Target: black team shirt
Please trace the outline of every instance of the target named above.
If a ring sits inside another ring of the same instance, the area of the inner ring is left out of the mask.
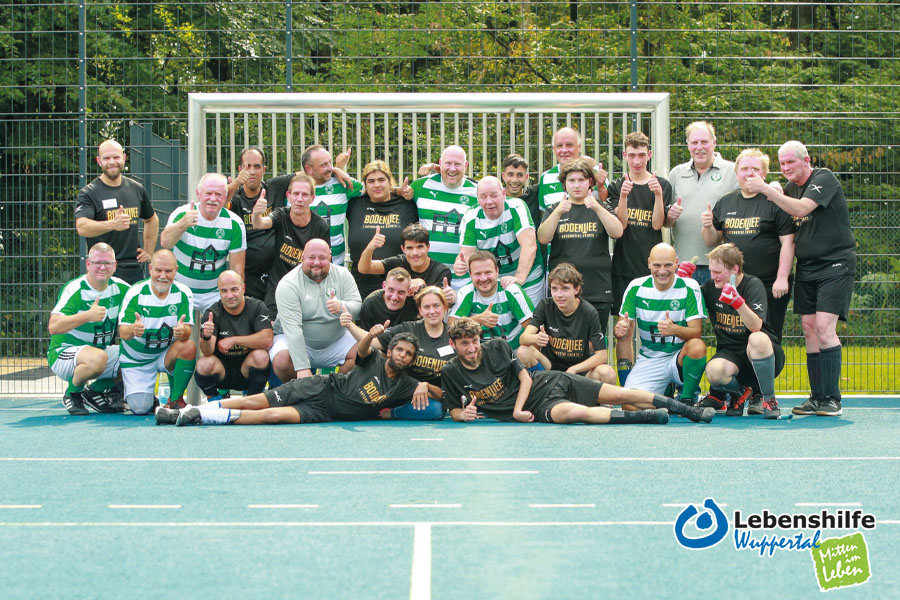
[[[443,397],[442,401],[447,409],[463,408],[461,399],[464,395],[466,404],[471,401],[469,394],[474,394],[478,411],[486,416],[497,420],[508,421],[514,420],[512,415],[520,385],[518,374],[524,367],[514,356],[511,347],[505,340],[497,338],[481,343],[482,361],[478,368],[473,370],[464,367],[456,356],[443,367],[441,374]]]
[[[554,369],[566,370],[570,367],[586,360],[596,351],[605,349],[605,342],[598,314],[594,307],[582,300],[574,312],[567,316],[558,308],[552,298],[544,298],[538,304],[534,311],[532,319],[529,324],[539,328],[542,324],[551,339],[548,344],[539,350],[551,361]]]
[[[131,219],[129,229],[122,231],[114,230],[96,237],[86,239],[87,249],[99,242],[105,242],[115,250],[117,263],[122,266],[132,266],[137,264],[137,249],[140,245],[137,219],[151,219],[154,213],[149,196],[141,184],[123,176],[119,187],[109,187],[99,177],[83,188],[77,196],[75,212],[75,219],[83,217],[101,222],[113,220],[119,207],[122,206]],[[151,254],[155,250],[148,248],[144,250]]]
[[[386,350],[393,336],[403,332],[412,333],[418,340],[419,348],[414,361],[408,370],[409,375],[418,381],[430,383],[440,388],[442,367],[455,355],[449,341],[449,336],[445,325],[441,335],[436,338],[430,337],[425,328],[424,320],[417,320],[392,326],[377,338],[382,347]]]
[[[765,195],[759,194],[751,198],[744,198],[739,190],[725,195],[717,203],[713,209],[713,225],[715,229],[723,232],[723,243],[733,243],[742,251],[744,258],[743,272],[759,277],[770,288],[776,279],[781,248],[780,236],[794,234],[794,223],[792,217],[768,200]]]
[[[797,229],[795,236],[796,276],[797,281],[815,280],[855,273],[856,261],[855,240],[850,227],[848,205],[841,185],[831,170],[816,167],[803,187],[789,181],[784,187],[784,194],[795,199],[805,197],[815,201],[819,206],[804,218],[794,218]]]
[[[382,259],[383,266],[386,273],[395,268],[402,267],[408,271],[413,279],[421,279],[425,281],[426,285],[433,285],[443,289],[443,281],[445,277],[449,284],[452,278],[451,269],[444,264],[429,258],[429,263],[424,272],[420,273],[414,271],[405,255],[401,254]]]
[[[713,281],[709,280],[701,286],[701,290],[709,319],[716,337],[717,349],[728,349],[740,355],[746,355],[746,349],[751,331],[744,325],[742,318],[735,309],[718,300],[722,291],[716,288]],[[762,331],[768,336],[774,345],[779,345],[778,338],[771,326],[767,321],[767,298],[764,283],[758,278],[745,273],[743,278],[737,286],[738,293],[743,297],[746,303],[763,321]]]
[[[202,328],[202,324],[208,321],[211,312],[213,316],[214,329],[213,336],[220,339],[228,337],[252,335],[260,331],[273,328],[272,323],[274,317],[263,302],[253,297],[245,296],[245,303],[243,311],[237,315],[233,315],[227,312],[220,300],[203,313],[201,322],[195,326]],[[238,344],[231,347],[227,353],[222,353],[217,345],[213,355],[226,361],[237,359],[240,363],[252,350]]]
[[[366,296],[362,304],[357,322],[360,327],[367,331],[376,324],[383,324],[386,320],[390,320],[390,325],[395,325],[409,321],[413,321],[419,318],[418,308],[413,298],[408,297],[402,307],[398,310],[390,310],[384,302],[384,289],[379,289]]]
[[[649,274],[647,262],[651,248],[662,241],[662,230],[654,230],[652,226],[652,215],[655,202],[655,197],[647,184],[635,184],[627,198],[628,222],[622,237],[616,240],[612,260],[612,270],[618,276],[629,280]],[[663,192],[663,210],[664,216],[674,200],[672,187],[665,178],[658,178]],[[624,178],[620,178],[610,184],[608,188],[609,195],[608,202],[613,209],[617,207]]]
[[[350,421],[377,419],[380,410],[387,408],[395,408],[410,402],[418,382],[404,372],[399,373],[395,379],[389,379],[385,371],[386,358],[380,352],[372,350],[368,355],[357,359],[356,365],[348,374],[329,373],[331,393],[330,409],[333,420]]]
[[[278,284],[285,274],[301,263],[303,250],[308,241],[316,238],[321,239],[330,246],[330,228],[324,219],[315,213],[311,213],[310,221],[303,227],[296,226],[290,219],[290,207],[280,207],[272,211],[268,216],[272,219],[273,243],[276,250],[276,255],[271,267],[267,282],[266,304],[272,312],[273,316],[277,316],[277,307],[275,299],[275,293]]]

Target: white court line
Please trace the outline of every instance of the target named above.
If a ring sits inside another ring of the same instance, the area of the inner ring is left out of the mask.
[[[879,456],[857,457],[852,456],[816,457],[759,457],[755,456],[737,457],[535,457],[531,458],[519,457],[504,458],[474,457],[470,458],[454,457],[214,457],[205,458],[201,457],[0,457],[0,462],[199,462],[289,462],[438,462],[442,463],[453,462],[658,462],[745,462],[749,461],[762,462],[869,461],[900,461],[899,456]]]
[[[319,505],[315,504],[249,504],[246,508],[259,509],[273,509],[296,508],[319,508]]]
[[[252,528],[272,528],[289,527],[293,528],[320,527],[334,528],[339,527],[412,527],[423,523],[419,521],[355,522],[298,522],[294,521],[268,522],[238,522],[0,522],[0,527],[101,527],[180,528],[191,527],[196,528],[219,527]],[[459,527],[463,526],[480,527],[583,527],[633,526],[673,526],[675,521],[579,521],[517,522],[495,521],[482,522],[474,521],[442,521],[427,523],[432,526]]]
[[[64,407],[57,408],[53,407],[42,408],[22,407],[16,408],[4,407],[0,407],[0,411],[63,411],[67,411]]]
[[[416,523],[414,531],[414,541],[411,574],[410,600],[429,600],[431,596],[431,569],[432,559],[431,526],[427,523]]]
[[[798,507],[858,507],[862,504],[858,502],[850,502],[848,503],[795,503],[794,505]]]
[[[595,504],[590,503],[588,504],[529,504],[529,508],[595,508]]]
[[[685,508],[691,505],[687,503],[665,503],[660,506],[666,507],[681,508]],[[716,503],[721,507],[727,507],[727,504],[722,504]]]
[[[39,509],[43,506],[39,504],[22,504],[18,505],[12,504],[7,505],[0,505],[0,509]]]
[[[374,470],[372,471],[308,471],[308,475],[490,475],[513,474],[538,474],[540,471],[532,470],[468,470],[448,471],[426,470]]]
[[[421,504],[412,503],[408,504],[390,504],[389,507],[392,508],[455,508],[460,508],[463,506],[460,504],[449,503],[447,504],[440,504],[436,503],[432,504]]]
[[[110,504],[107,508],[114,509],[178,509],[182,508],[182,505],[138,505],[114,504]]]
[[[443,438],[411,438],[410,441],[443,441]]]

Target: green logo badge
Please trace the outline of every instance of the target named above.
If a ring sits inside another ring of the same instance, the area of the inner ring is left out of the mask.
[[[722,174],[720,173],[714,173],[713,175],[712,173],[710,178],[711,180],[716,182],[721,180],[722,178]]]
[[[810,549],[816,573],[817,581],[822,592],[840,588],[860,585],[866,582],[871,576],[871,570],[866,543],[862,531],[844,537],[827,539],[820,542],[819,547]]]
[[[221,240],[225,237],[225,233],[223,229],[222,230],[221,228],[216,230],[215,234],[216,238]]]

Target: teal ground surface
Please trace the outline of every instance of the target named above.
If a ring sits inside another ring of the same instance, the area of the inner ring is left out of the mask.
[[[865,585],[833,592],[834,597],[896,598],[900,575],[895,558],[900,552],[900,400],[865,398],[846,400],[843,418],[798,417],[788,421],[717,417],[711,425],[696,425],[676,418],[667,426],[574,426],[384,422],[270,427],[156,427],[151,417],[115,415],[68,416],[56,400],[0,400],[0,594],[4,598],[411,598],[413,564],[415,525],[430,532],[430,598],[632,598],[813,597],[819,595],[810,552],[777,551],[772,559],[735,549],[731,533],[715,548],[691,552],[677,545],[672,526],[682,507],[712,497],[730,511],[819,512],[819,507],[795,507],[796,503],[850,503],[877,518],[877,529],[865,533],[873,575]],[[822,538],[843,536],[853,531],[823,531]],[[133,506],[181,505],[177,508],[137,508]]]

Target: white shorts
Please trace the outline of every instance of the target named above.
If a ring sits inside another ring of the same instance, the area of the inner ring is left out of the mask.
[[[640,356],[634,365],[623,387],[627,388],[644,390],[659,394],[663,394],[670,383],[683,384],[678,372],[678,353],[656,358]]]
[[[60,378],[66,381],[71,381],[77,364],[77,357],[80,351],[91,346],[72,346],[62,350],[51,367],[51,371]],[[107,358],[106,367],[103,372],[97,379],[104,378],[115,378],[119,368],[119,345],[112,345],[105,348]]]
[[[311,369],[336,367],[342,365],[345,361],[345,357],[356,341],[346,329],[343,335],[326,348],[317,350],[306,346]],[[289,351],[286,334],[281,333],[274,336],[273,344],[269,351],[270,361],[274,361],[275,356],[281,351]]]
[[[147,393],[154,394],[156,382],[158,372],[172,373],[165,368],[165,359],[166,353],[162,352],[156,360],[146,365],[123,368],[122,373],[126,397],[132,394],[141,393]]]

